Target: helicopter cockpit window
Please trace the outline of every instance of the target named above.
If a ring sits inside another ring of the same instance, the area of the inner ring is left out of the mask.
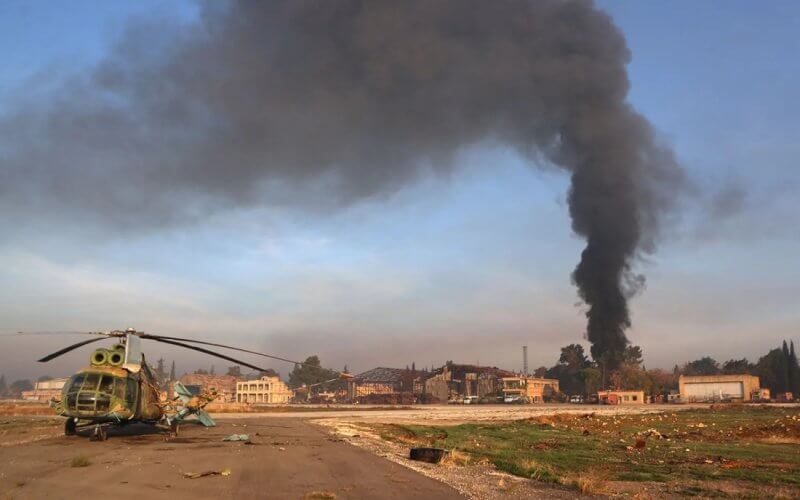
[[[99,392],[111,395],[113,392],[115,377],[107,375],[103,375],[100,384],[99,388]]]
[[[96,391],[98,383],[100,379],[100,375],[95,373],[88,373],[82,387],[82,391]]]
[[[103,414],[109,411],[112,396],[128,401],[131,397],[135,398],[135,392],[132,396],[126,393],[126,379],[112,376],[108,374],[90,373],[82,373],[72,377],[67,387],[66,403],[69,409],[94,414]]]
[[[68,385],[67,393],[75,393],[80,390],[85,378],[85,374],[78,374],[73,376]]]

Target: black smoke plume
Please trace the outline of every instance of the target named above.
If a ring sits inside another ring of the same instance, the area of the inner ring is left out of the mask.
[[[71,77],[59,85],[49,81],[0,122],[0,206],[5,217],[89,219],[107,226],[138,229],[187,222],[230,207],[343,205],[391,193],[423,172],[453,169],[455,155],[466,146],[497,145],[513,148],[536,165],[552,164],[571,173],[569,204],[573,230],[588,242],[572,278],[587,306],[588,334],[594,358],[620,352],[627,343],[625,331],[630,325],[626,283],[635,283],[630,268],[639,251],[652,251],[657,224],[682,176],[670,152],[656,144],[650,124],[627,103],[629,50],[610,18],[588,1],[423,0],[415,1],[352,0],[320,1],[209,2],[201,7],[201,23],[175,27],[163,22],[132,25],[108,57],[87,74]]]

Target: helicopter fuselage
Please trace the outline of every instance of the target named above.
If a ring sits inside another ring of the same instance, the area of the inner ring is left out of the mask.
[[[121,367],[108,365],[93,365],[82,370],[71,377],[63,388],[61,402],[55,407],[61,416],[94,423],[111,423],[123,425],[134,421],[155,422],[161,419],[164,413],[159,403],[160,393],[147,365],[143,363],[138,373],[133,373]]]

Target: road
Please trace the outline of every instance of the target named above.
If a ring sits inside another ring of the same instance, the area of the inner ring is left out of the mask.
[[[109,441],[91,443],[87,438],[61,436],[13,446],[0,447],[0,498],[85,499],[102,498],[127,499],[278,498],[285,499],[316,498],[359,499],[462,498],[456,491],[442,483],[331,437],[318,427],[301,418],[244,418],[221,420],[215,429],[185,424],[178,437],[165,440],[164,433],[154,432],[147,426],[134,426],[110,432]],[[216,475],[191,479],[183,477],[188,472],[222,471],[230,469],[230,476]],[[221,441],[224,437],[233,433],[250,435],[254,444]],[[85,467],[72,467],[71,462],[77,457],[86,457],[92,463]]]

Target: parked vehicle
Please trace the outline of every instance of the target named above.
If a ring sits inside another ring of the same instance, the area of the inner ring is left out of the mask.
[[[569,403],[576,404],[581,404],[585,401],[584,400],[583,396],[579,395],[574,395],[569,398]]]

